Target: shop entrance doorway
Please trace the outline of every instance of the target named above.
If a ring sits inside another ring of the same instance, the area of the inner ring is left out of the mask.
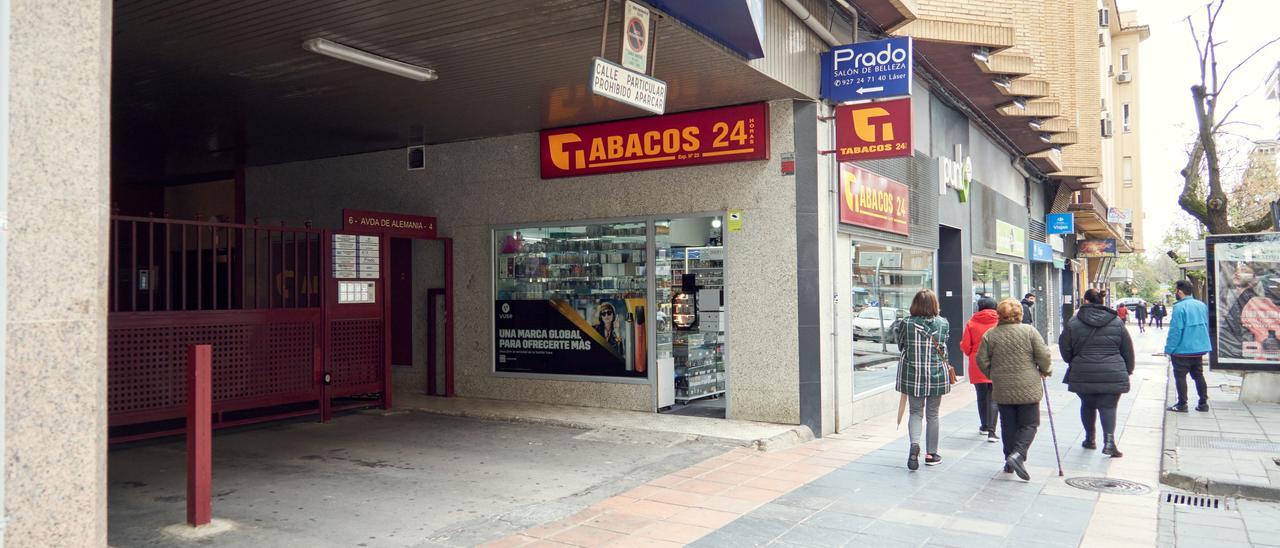
[[[726,312],[724,295],[725,279],[722,216],[708,216],[655,221],[655,253],[656,359],[658,409],[672,414],[724,418],[727,412],[727,375],[725,357]]]

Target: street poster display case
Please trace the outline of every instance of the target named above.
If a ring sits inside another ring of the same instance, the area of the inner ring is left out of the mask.
[[[1221,235],[1206,237],[1207,296],[1211,337],[1214,343],[1214,350],[1210,355],[1210,369],[1262,371],[1280,371],[1280,233],[1268,233]]]

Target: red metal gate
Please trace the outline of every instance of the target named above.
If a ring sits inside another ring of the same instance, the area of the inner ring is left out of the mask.
[[[110,244],[110,279],[108,333],[108,411],[113,442],[182,432],[186,397],[186,347],[191,344],[213,345],[213,410],[216,427],[315,413],[327,419],[334,398],[343,398],[340,408],[389,404],[386,322],[377,305],[357,310],[329,306],[335,288],[331,275],[331,236],[326,230],[113,216]]]

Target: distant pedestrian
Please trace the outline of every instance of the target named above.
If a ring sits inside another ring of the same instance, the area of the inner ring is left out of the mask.
[[[1128,310],[1127,305],[1122,305],[1117,307],[1114,312],[1116,313],[1118,318],[1122,324],[1127,326],[1128,314]]]
[[[1179,280],[1175,285],[1175,294],[1177,298],[1170,322],[1164,353],[1170,356],[1176,383],[1178,401],[1168,409],[1175,412],[1187,412],[1187,375],[1190,375],[1195,383],[1199,401],[1195,410],[1205,412],[1209,410],[1207,403],[1207,386],[1203,373],[1203,356],[1212,350],[1212,346],[1209,335],[1207,305],[1191,296],[1195,287],[1187,280]]]
[[[1147,305],[1145,301],[1141,301],[1136,306],[1134,310],[1135,319],[1140,333],[1145,333],[1145,328],[1148,317]]]
[[[1034,314],[1033,309],[1036,302],[1036,296],[1032,293],[1026,293],[1021,301],[1023,316],[1022,323],[1034,325]]]
[[[986,333],[977,353],[979,368],[993,382],[993,396],[997,403],[1003,437],[1005,472],[1014,472],[1023,480],[1031,479],[1024,465],[1028,451],[1039,425],[1039,403],[1042,397],[1042,379],[1052,374],[1050,355],[1044,340],[1033,327],[1021,323],[1023,309],[1017,301],[1009,299],[998,304],[999,324]]]
[[[1163,329],[1163,319],[1168,315],[1166,306],[1162,303],[1158,303],[1152,307],[1151,316],[1157,329]]]
[[[939,315],[939,302],[934,291],[923,289],[916,294],[910,307],[910,316],[900,321],[893,336],[902,354],[895,385],[896,391],[906,395],[910,404],[909,431],[910,444],[908,468],[913,471],[919,469],[920,439],[922,422],[927,421],[925,465],[935,465],[941,463],[938,446],[940,432],[939,411],[942,395],[950,392],[950,370],[944,356],[944,348],[949,336],[949,322]]]
[[[986,434],[989,442],[993,443],[1000,440],[995,431],[998,414],[997,404],[992,395],[992,383],[982,372],[978,366],[976,355],[985,333],[997,324],[999,320],[996,301],[989,297],[981,297],[977,303],[977,311],[966,323],[960,345],[962,351],[968,358],[969,381],[975,388],[977,395],[977,404],[980,423],[979,434]]]
[[[1061,357],[1069,365],[1063,380],[1081,400],[1080,414],[1085,433],[1082,448],[1096,449],[1095,424],[1100,418],[1104,436],[1103,453],[1116,459],[1122,456],[1115,443],[1116,415],[1120,395],[1130,390],[1130,378],[1135,366],[1135,355],[1132,340],[1115,311],[1103,305],[1101,295],[1095,290],[1090,289],[1084,294],[1084,304],[1066,324],[1058,340]]]

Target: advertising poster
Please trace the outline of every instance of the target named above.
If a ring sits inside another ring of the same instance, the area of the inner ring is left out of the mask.
[[[1115,239],[1098,239],[1096,240],[1084,240],[1078,243],[1077,252],[1077,257],[1082,258],[1094,258],[1115,257],[1117,253],[1117,244]]]
[[[1280,233],[1243,235],[1211,236],[1208,240],[1209,297],[1211,333],[1215,335],[1215,351],[1211,357],[1211,367],[1225,369],[1269,370],[1280,371]]]
[[[495,300],[495,371],[507,372],[627,377],[646,377],[644,349],[639,349],[640,357],[635,354],[637,339],[643,346],[643,322],[631,321],[644,314],[644,299],[603,299],[592,302],[585,310],[577,309],[568,301],[560,299],[544,300]]]
[[[1003,221],[996,220],[996,252],[1000,254],[1019,257],[1025,257],[1026,253],[1026,244],[1025,229]]]

